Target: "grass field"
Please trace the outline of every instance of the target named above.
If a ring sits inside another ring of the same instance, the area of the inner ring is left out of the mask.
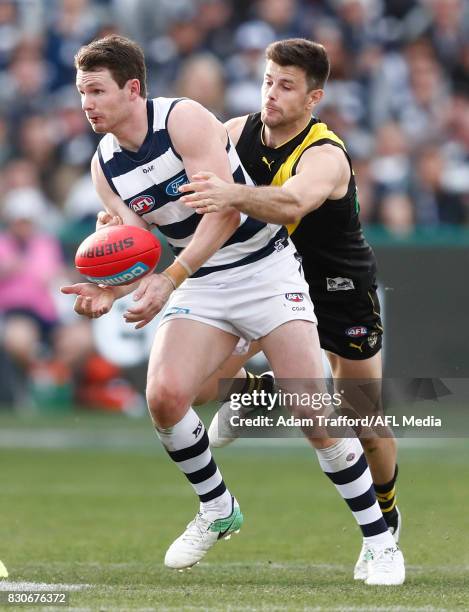
[[[71,415],[54,419],[21,419],[0,416],[0,557],[8,568],[11,576],[0,584],[0,589],[39,588],[21,583],[44,583],[70,589],[69,608],[83,610],[261,610],[265,611],[334,610],[469,610],[469,475],[469,446],[466,440],[430,441],[428,446],[403,442],[400,454],[399,504],[404,516],[402,546],[407,558],[408,580],[403,587],[367,587],[353,582],[352,570],[360,545],[359,534],[346,508],[320,470],[309,448],[300,440],[256,446],[248,440],[216,453],[227,483],[241,502],[246,522],[240,534],[227,542],[219,542],[200,565],[186,573],[171,572],[162,566],[165,550],[196,512],[196,501],[183,476],[172,466],[156,440],[147,419],[131,420],[118,416]]]

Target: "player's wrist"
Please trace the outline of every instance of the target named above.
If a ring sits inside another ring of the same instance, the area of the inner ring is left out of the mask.
[[[113,299],[115,301],[119,299],[128,293],[128,287],[126,286],[104,286],[100,285],[100,287],[105,293],[110,295]]]
[[[162,275],[166,277],[170,282],[173,286],[173,289],[177,289],[185,280],[193,274],[193,271],[189,265],[182,257],[178,257],[171,265],[162,272]]]
[[[239,184],[234,184],[230,186],[232,191],[231,190],[230,206],[241,212],[242,212],[242,208],[246,201],[249,196],[248,190],[249,188],[248,186]]]

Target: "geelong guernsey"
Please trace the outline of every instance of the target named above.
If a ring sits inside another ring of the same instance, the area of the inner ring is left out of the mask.
[[[180,156],[174,148],[167,129],[168,117],[172,109],[181,99],[163,98],[147,99],[148,133],[139,150],[134,152],[123,149],[112,134],[105,134],[98,147],[98,155],[102,170],[110,186],[128,206],[151,226],[156,226],[166,238],[176,256],[189,244],[202,216],[178,201],[181,195],[177,188],[183,184],[189,182]],[[251,263],[259,261],[278,251],[293,252],[286,227],[262,222],[241,214],[239,227],[226,243],[194,274],[193,278],[224,271],[224,277]],[[252,181],[242,166],[234,146],[228,140],[227,151],[234,182],[252,185]]]

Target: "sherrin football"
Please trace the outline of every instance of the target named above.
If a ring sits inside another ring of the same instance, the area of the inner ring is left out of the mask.
[[[98,284],[114,286],[130,284],[152,272],[160,259],[161,251],[161,245],[157,238],[148,230],[138,227],[126,225],[118,225],[98,230],[89,236],[80,244],[75,257],[75,265],[77,269],[88,281]]]

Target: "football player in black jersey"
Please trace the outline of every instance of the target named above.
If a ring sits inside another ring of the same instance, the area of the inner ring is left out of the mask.
[[[232,119],[226,125],[244,166],[258,186],[254,187],[225,183],[211,173],[201,172],[194,176],[191,183],[180,187],[185,203],[200,213],[209,213],[232,207],[260,220],[287,225],[301,259],[318,320],[318,331],[322,348],[326,351],[335,380],[377,380],[377,389],[382,375],[381,344],[383,331],[376,285],[376,267],[374,255],[363,235],[359,219],[359,203],[351,162],[343,142],[311,113],[324,95],[323,88],[329,74],[329,62],[324,48],[316,43],[302,39],[290,39],[271,44],[266,51],[267,62],[262,89],[262,112]],[[378,436],[361,438],[371,471],[377,496],[387,523],[397,542],[401,526],[400,515],[396,506],[395,485],[397,472],[395,439],[389,430]],[[260,349],[254,344],[247,355],[231,357],[218,374],[208,381],[198,399],[200,403],[216,398],[219,379],[234,377],[244,379],[243,391],[259,390],[270,383],[266,378],[255,377],[242,368],[245,361]],[[225,413],[221,411],[212,424],[210,431],[212,446],[224,446],[236,437],[220,438],[218,424]],[[364,546],[355,568],[355,578],[366,578],[367,550]],[[363,415],[363,408],[354,404],[355,411]],[[379,388],[374,401],[379,402]]]

